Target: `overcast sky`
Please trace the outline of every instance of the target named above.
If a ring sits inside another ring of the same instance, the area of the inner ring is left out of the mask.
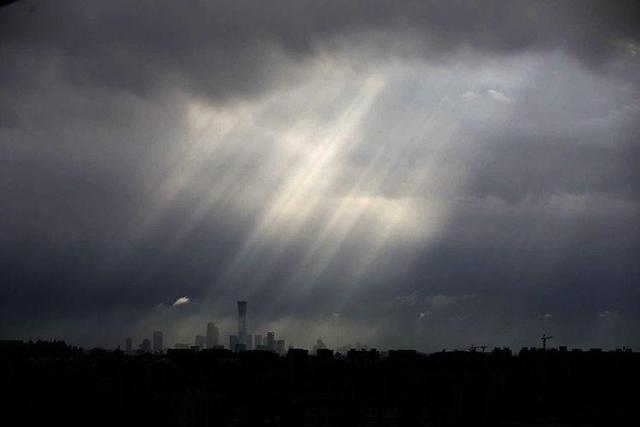
[[[543,332],[555,336],[551,344],[588,347],[640,346],[640,4],[636,1],[419,1],[415,0],[149,1],[24,1],[0,8],[0,338],[58,338],[79,345],[116,347],[131,335],[136,343],[161,328],[166,343],[191,342],[209,320],[218,323],[224,336],[237,332],[235,301],[248,300],[249,333],[272,331],[296,346],[311,346],[320,335],[331,346],[361,343],[380,348],[412,347],[427,351],[476,346],[537,346]]]

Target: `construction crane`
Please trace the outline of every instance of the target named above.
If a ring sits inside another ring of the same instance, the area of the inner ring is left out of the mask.
[[[552,336],[548,336],[545,334],[543,334],[542,338],[541,336],[542,346],[543,350],[546,350],[546,345],[547,341],[553,338]]]

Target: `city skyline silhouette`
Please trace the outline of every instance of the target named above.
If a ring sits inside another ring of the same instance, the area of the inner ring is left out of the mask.
[[[634,0],[157,0],[0,1],[0,400],[25,418],[8,424],[121,424],[191,426],[586,426],[631,425],[636,412],[630,397],[637,382],[640,325],[640,1]]]

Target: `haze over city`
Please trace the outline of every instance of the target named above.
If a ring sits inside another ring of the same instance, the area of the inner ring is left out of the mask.
[[[117,348],[132,336],[135,346],[155,330],[163,331],[165,347],[193,342],[210,321],[218,325],[221,342],[238,331],[238,300],[248,301],[248,333],[274,332],[291,346],[311,348],[320,336],[330,348],[360,344],[381,349],[414,348],[421,351],[488,346],[539,346],[542,334],[554,336],[553,345],[608,348],[640,347],[640,6],[637,1],[456,1],[308,0],[183,2],[77,1],[43,2],[23,0],[0,8],[0,339],[59,339],[75,346]]]

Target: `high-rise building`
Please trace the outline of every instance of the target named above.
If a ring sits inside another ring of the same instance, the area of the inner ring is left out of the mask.
[[[217,327],[212,322],[207,323],[206,336],[206,348],[213,348],[219,345],[219,331]]]
[[[206,343],[206,337],[202,335],[198,334],[197,334],[194,342],[195,346],[201,348],[201,349],[205,347]]]
[[[238,309],[238,342],[241,344],[246,344],[247,326],[247,301],[237,301]]]
[[[126,353],[131,353],[132,351],[132,338],[128,337],[126,340],[126,346],[125,344]]]
[[[229,338],[229,347],[231,351],[237,351],[238,343],[238,337],[235,335],[230,335]]]
[[[253,335],[249,334],[247,335],[246,336],[245,349],[248,350],[252,350],[254,349],[253,344]]]
[[[140,345],[139,349],[141,353],[150,353],[151,351],[151,343],[149,339],[145,338]]]
[[[316,344],[313,347],[312,353],[315,354],[316,354],[318,350],[325,349],[327,348],[326,344],[323,341],[321,337],[318,337]]]
[[[153,334],[153,351],[156,352],[161,352],[163,349],[163,333],[160,331],[154,331]]]
[[[275,351],[280,355],[284,355],[285,353],[285,340],[277,340],[275,344]]]
[[[271,351],[275,351],[276,349],[275,337],[275,333],[273,332],[267,332],[266,344],[267,350]]]
[[[254,337],[254,346],[257,350],[257,348],[262,346],[263,344],[263,336],[259,334],[255,334]]]

